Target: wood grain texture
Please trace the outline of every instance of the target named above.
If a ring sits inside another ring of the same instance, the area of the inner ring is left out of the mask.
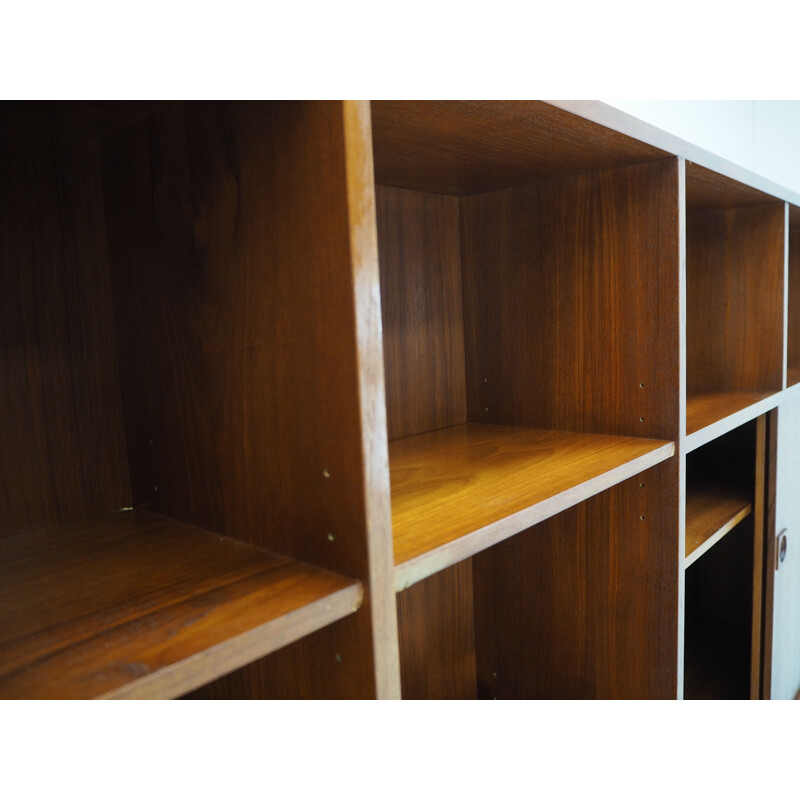
[[[752,186],[698,164],[688,161],[686,167],[687,184],[686,191],[687,210],[690,214],[699,211],[725,209],[776,203],[776,197]]]
[[[416,581],[492,545],[672,456],[674,445],[660,441],[470,424],[392,442],[390,446],[395,573],[395,586],[398,591]]]
[[[679,309],[678,164],[671,160],[461,199],[468,421],[676,440],[679,426]]]
[[[543,103],[535,101],[372,101],[372,110],[376,179],[378,183],[445,194],[464,195],[523,185],[534,181],[657,160],[666,155],[663,151]]]
[[[602,102],[587,100],[548,100],[548,104],[636,140],[685,159],[688,163],[734,181],[740,185],[744,184],[768,195],[771,199],[781,198],[800,207],[800,194],[776,183],[754,172],[695,145]]]
[[[708,550],[743,519],[753,511],[752,499],[746,495],[742,496],[725,486],[694,485],[688,488],[686,506],[686,539],[684,567],[689,566]]]
[[[376,190],[379,239],[388,428],[390,440],[464,423],[467,419],[464,355],[464,331],[460,255],[459,207],[457,198],[378,186]]]
[[[787,385],[791,385],[800,381],[800,225],[791,225],[789,232],[788,277],[787,293],[788,297],[788,322],[787,345],[788,377]]]
[[[397,595],[401,658],[402,694],[404,699],[475,699],[477,694],[472,573],[472,561],[467,559],[432,576]]]
[[[345,138],[358,135],[357,119],[346,121],[342,103],[172,103],[146,122],[103,140],[106,201],[133,499],[174,517],[362,580],[369,590],[371,554],[383,552],[390,573],[388,528],[373,533],[387,541],[368,541],[365,457],[375,455],[370,470],[387,470],[379,448],[386,431],[377,417],[370,432],[362,428],[369,414],[359,405],[362,391],[369,409],[382,405],[370,393],[381,391],[380,352],[359,350],[370,327],[363,303],[379,303],[374,257],[367,252],[375,221],[363,185],[365,179]],[[351,666],[339,696],[353,696],[377,685],[372,650],[356,639],[339,644]],[[285,676],[290,683],[303,669],[299,666]],[[370,492],[382,482],[372,471]],[[362,613],[373,614],[368,593]],[[386,591],[382,601],[388,610],[392,599]],[[397,658],[393,685],[399,685]]]
[[[780,401],[780,394],[775,392],[732,391],[716,391],[690,394],[687,398],[686,420],[687,432],[686,448],[691,450],[732,430],[766,412]]]
[[[375,667],[377,698],[400,699],[399,651],[396,606],[393,588],[393,563],[390,486],[388,462],[387,417],[379,293],[380,278],[371,128],[369,103],[365,101],[346,101],[342,104],[348,207],[348,216],[355,311],[355,329],[358,364],[357,371],[365,509],[365,533],[367,545],[368,570],[364,579],[368,585],[367,607],[372,619],[371,641]]]
[[[475,597],[477,670],[480,696],[512,699],[675,698],[677,681],[678,563],[678,462],[675,458],[612,488],[473,558]]]
[[[0,546],[0,696],[8,698],[174,697],[355,611],[363,598],[360,583],[148,512],[119,512],[82,523],[70,523],[5,539]]]
[[[20,130],[8,122],[0,125],[0,442],[0,536],[129,506],[130,498],[107,263],[99,163],[94,147],[40,131]]]
[[[94,141],[144,119],[165,104],[161,101],[138,100],[134,101],[116,101],[76,100],[64,101],[52,100],[48,101],[3,101],[0,105],[0,121],[17,127],[45,131],[56,132],[60,135]]]
[[[783,204],[768,205],[708,211],[689,215],[687,221],[687,381],[689,394],[726,390],[780,390],[783,385],[783,337],[784,247],[785,214]]]

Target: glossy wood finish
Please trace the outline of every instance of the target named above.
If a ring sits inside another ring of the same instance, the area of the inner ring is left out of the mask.
[[[687,389],[689,395],[718,391],[779,391],[783,385],[783,318],[785,214],[783,203],[690,213],[687,220]],[[691,185],[687,170],[687,189]]]
[[[359,583],[151,513],[131,511],[112,514],[82,523],[70,523],[5,539],[0,546],[0,696],[8,698],[174,697],[357,610],[363,594]]]
[[[772,624],[768,641],[770,675],[768,697],[775,699],[792,699],[800,690],[800,590],[800,502],[795,478],[800,470],[800,449],[797,444],[800,433],[800,401],[796,400],[778,407],[776,440],[777,448],[775,518],[774,528],[766,532],[772,540],[765,566],[765,574],[769,576],[767,583],[767,595],[770,599]],[[784,532],[787,538],[785,561],[780,562],[777,555],[778,538]]]
[[[676,697],[678,592],[676,555],[678,551],[678,459],[670,459],[638,477],[614,487],[473,558],[474,566],[477,666],[480,696],[502,698],[672,698]]]
[[[741,496],[727,487],[694,485],[688,488],[686,506],[686,541],[684,566],[687,567],[701,556],[753,510],[753,503],[747,495]]]
[[[398,591],[438,570],[464,559],[672,456],[674,444],[660,441],[468,424],[390,443],[395,571],[395,586]]]
[[[401,659],[402,693],[404,699],[475,699],[477,695],[472,565],[472,560],[468,559],[431,576],[397,595]]]
[[[787,289],[788,303],[787,360],[788,366],[787,386],[800,382],[800,218],[800,210],[790,206],[789,221],[788,274],[788,285]]]
[[[466,423],[463,308],[461,284],[459,207],[457,198],[377,186],[377,212],[381,274],[381,290],[389,440]]]
[[[444,194],[461,195],[492,191],[542,180],[657,160],[667,153],[542,102],[532,101],[372,101],[376,179],[378,183]]]
[[[468,419],[475,422],[676,440],[679,418],[679,314],[678,163],[669,160],[461,199]]]
[[[388,514],[388,488],[382,371],[377,310],[373,191],[369,166],[369,121],[339,103],[170,103],[150,121],[103,140],[107,217],[134,504],[146,503],[174,517],[361,579],[367,590],[364,613],[386,627],[371,634],[390,645],[396,640]],[[339,696],[349,696],[366,687],[391,697],[400,693],[397,653],[376,670],[373,648],[355,638],[339,645],[353,667]],[[302,671],[299,665],[284,676],[290,683]]]
[[[687,429],[687,449],[694,449],[702,444],[727,432],[764,413],[779,402],[780,397],[774,392],[725,391],[693,393],[687,397],[686,425]]]
[[[752,186],[690,161],[686,165],[687,182],[686,197],[687,209],[690,214],[699,211],[725,209],[776,203],[776,197]]]
[[[0,537],[130,505],[130,493],[124,441],[107,267],[100,175],[97,154],[91,145],[14,127],[8,121],[0,127],[0,437]]]

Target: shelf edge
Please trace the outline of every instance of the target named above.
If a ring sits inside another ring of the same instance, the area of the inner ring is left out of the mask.
[[[753,509],[752,504],[748,503],[746,507],[742,509],[713,534],[704,541],[690,553],[684,557],[684,570],[696,561],[709,550],[751,513]]]
[[[587,499],[672,457],[676,448],[674,442],[667,442],[658,448],[540,502],[395,566],[394,575],[395,592],[398,593],[420,581],[519,533]]]
[[[363,602],[364,590],[360,580],[353,584],[286,614],[217,644],[213,647],[130,682],[98,697],[97,699],[173,699],[187,693],[296,641],[356,612]]]

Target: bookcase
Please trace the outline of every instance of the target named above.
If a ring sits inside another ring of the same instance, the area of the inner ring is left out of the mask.
[[[600,104],[563,102],[268,102],[0,103],[2,437],[6,445],[0,464],[0,697],[259,698],[588,698],[767,697],[800,681],[792,634],[800,607],[788,569],[775,571],[779,521],[793,516],[791,443],[800,348],[796,340],[800,197]]]

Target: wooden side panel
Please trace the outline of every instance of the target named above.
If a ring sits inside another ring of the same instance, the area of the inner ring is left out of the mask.
[[[18,130],[7,122],[0,126],[0,443],[0,535],[78,519],[127,506],[130,502],[107,262],[99,165],[93,146],[40,132]]]
[[[477,670],[480,696],[501,698],[564,699],[675,698],[677,689],[678,597],[678,462],[672,459],[474,557]]]
[[[677,439],[679,414],[679,295],[678,162],[669,160],[461,199],[468,413],[470,421],[671,439]]]
[[[800,381],[800,227],[791,227],[789,234],[789,242],[788,293],[788,353],[789,385]]]
[[[370,639],[372,552],[385,562],[381,602],[390,603],[391,554],[388,523],[369,541],[364,457],[376,459],[370,490],[388,492],[388,461],[384,425],[362,431],[361,391],[382,391],[382,363],[359,349],[363,338],[356,324],[356,302],[378,302],[376,252],[362,271],[353,269],[353,247],[368,248],[371,239],[353,241],[351,227],[374,226],[371,184],[368,199],[351,197],[349,181],[359,179],[347,157],[345,112],[341,103],[175,103],[145,123],[105,140],[104,157],[107,212],[134,501],[175,517],[363,580],[369,591],[355,622],[338,627],[337,653],[352,666],[336,684],[320,677],[320,695],[357,696],[376,694],[376,676]],[[300,674],[315,674],[311,646],[296,649],[310,664],[280,671],[286,694],[301,693]]]
[[[783,378],[783,323],[784,239],[785,213],[783,203],[712,211],[688,215],[687,223],[687,389],[689,393],[730,389],[755,390],[781,390]]]
[[[767,535],[775,537],[773,546],[767,550],[773,558],[765,564],[767,571],[773,571],[772,582],[771,615],[771,676],[769,697],[776,699],[793,699],[800,690],[800,505],[797,488],[800,477],[800,401],[796,400],[779,406],[777,414],[777,471],[775,531],[767,531]],[[780,562],[780,536],[786,536],[785,558]]]
[[[390,440],[464,423],[466,419],[463,304],[462,299],[458,198],[379,186],[376,194],[379,237],[388,427]]]
[[[402,695],[404,699],[476,699],[476,674],[473,599],[472,560],[467,559],[414,585],[397,595],[401,666]]]

